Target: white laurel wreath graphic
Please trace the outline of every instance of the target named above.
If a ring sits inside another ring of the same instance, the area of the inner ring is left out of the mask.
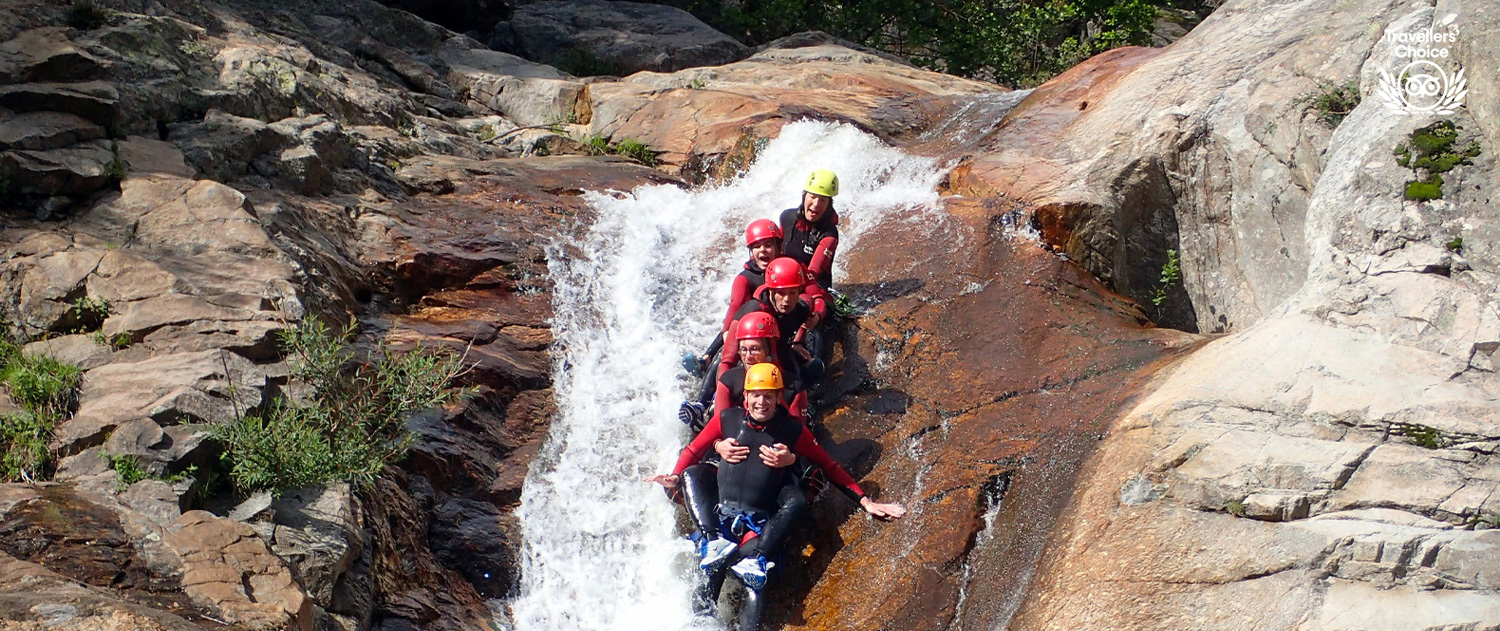
[[[1400,113],[1450,115],[1461,105],[1467,93],[1465,72],[1461,67],[1451,76],[1431,62],[1419,61],[1407,65],[1395,76],[1381,68],[1381,79],[1378,83],[1376,91],[1388,108]],[[1442,86],[1442,97],[1430,105],[1420,106],[1411,103],[1407,96],[1416,89],[1422,90],[1415,96],[1435,96],[1433,83],[1439,80]],[[1415,75],[1407,78],[1408,71],[1420,64],[1432,65],[1437,74],[1437,78],[1430,75]],[[1407,84],[1403,86],[1398,77],[1406,77]]]

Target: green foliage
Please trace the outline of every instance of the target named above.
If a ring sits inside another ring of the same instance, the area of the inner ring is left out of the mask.
[[[1245,517],[1247,513],[1246,506],[1242,499],[1232,499],[1226,503],[1225,510],[1228,513],[1236,517]]]
[[[1460,165],[1473,165],[1472,159],[1483,153],[1478,141],[1472,142],[1460,149],[1454,149],[1460,128],[1451,121],[1445,120],[1412,131],[1407,142],[1395,148],[1393,153],[1399,166],[1413,169],[1415,177],[1406,184],[1403,194],[1407,200],[1423,201],[1441,198],[1444,180],[1440,175]]]
[[[311,320],[281,333],[281,344],[294,366],[293,376],[312,390],[307,402],[275,401],[261,414],[243,417],[211,429],[211,436],[223,444],[232,482],[243,491],[267,489],[277,492],[337,480],[368,485],[387,466],[403,457],[415,437],[404,427],[408,417],[417,412],[441,406],[458,396],[450,386],[462,372],[461,360],[449,353],[395,352],[383,345],[358,358],[351,348],[353,326],[336,335],[323,324]]]
[[[1178,251],[1174,249],[1166,250],[1167,258],[1162,267],[1159,278],[1159,282],[1153,291],[1151,299],[1153,305],[1159,309],[1165,302],[1170,289],[1181,282],[1181,269]]]
[[[136,457],[127,455],[109,455],[110,469],[116,470],[117,475],[116,486],[117,490],[122,491],[137,482],[152,478],[142,467]]]
[[[109,13],[90,0],[75,0],[64,15],[64,22],[67,26],[84,31],[99,29],[107,24]]]
[[[582,142],[591,155],[619,155],[636,161],[647,166],[655,166],[659,164],[658,153],[652,150],[646,144],[628,138],[612,145],[606,137],[595,135],[587,138]]]
[[[625,139],[616,144],[613,148],[613,153],[636,161],[647,166],[654,166],[658,165],[657,153],[643,143],[630,139]]]
[[[606,60],[600,59],[586,49],[569,49],[560,56],[547,60],[549,64],[569,74],[579,77],[604,76],[618,76],[624,74],[622,67],[617,63]]]
[[[1402,423],[1393,423],[1391,427],[1391,433],[1408,439],[1411,444],[1428,449],[1437,449],[1445,447],[1452,441],[1436,428],[1418,424]]]
[[[112,307],[108,300],[101,297],[81,296],[74,301],[70,310],[72,318],[77,324],[75,332],[84,332],[97,330],[112,311]]]
[[[483,142],[489,142],[499,135],[497,128],[494,125],[486,124],[481,126],[478,132],[479,140]]]
[[[1500,528],[1500,514],[1494,513],[1481,513],[1470,517],[1467,523],[1470,527],[1478,525],[1482,525],[1490,529],[1495,529]]]
[[[0,372],[0,382],[6,386],[12,399],[41,420],[61,418],[71,409],[76,389],[79,384],[81,372],[77,367],[44,355],[17,355],[9,360]]]
[[[126,166],[123,160],[118,155],[105,166],[105,172],[111,183],[117,184],[125,179],[126,171]]]
[[[1432,174],[1425,180],[1410,181],[1406,184],[1404,194],[1405,199],[1416,201],[1427,201],[1442,198],[1441,188],[1443,183],[1442,177],[1436,174]]]
[[[1462,253],[1464,246],[1464,244],[1462,236],[1457,236],[1446,244],[1446,249],[1455,253]]]
[[[10,333],[8,324],[0,321],[0,382],[13,400],[24,409],[20,412],[0,415],[0,481],[7,482],[43,480],[47,478],[51,457],[49,448],[53,427],[69,413],[73,404],[81,373],[78,368],[47,356],[26,356],[19,347],[8,339]]]
[[[48,448],[52,433],[52,423],[38,417],[27,411],[0,415],[0,444],[3,448],[0,457],[0,482],[38,481],[46,478],[46,469],[50,460],[50,452]]]
[[[1362,101],[1357,80],[1343,84],[1321,81],[1314,91],[1302,97],[1300,101],[1307,103],[1317,112],[1320,120],[1334,127],[1338,126],[1342,121]]]
[[[1019,87],[1035,86],[1094,54],[1123,45],[1149,45],[1158,7],[1170,4],[1167,0],[953,0],[939,3],[911,0],[764,0],[756,2],[725,2],[721,0],[690,0],[685,7],[704,21],[752,46],[801,31],[820,30],[853,42],[903,56],[927,68]]]

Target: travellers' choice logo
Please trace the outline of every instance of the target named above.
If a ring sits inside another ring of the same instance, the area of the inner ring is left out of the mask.
[[[1394,75],[1382,68],[1376,91],[1384,104],[1396,113],[1422,115],[1426,114],[1449,115],[1461,106],[1467,91],[1463,68],[1457,68],[1450,74],[1439,62],[1450,58],[1449,45],[1457,42],[1458,28],[1450,25],[1446,31],[1429,30],[1413,33],[1385,33],[1382,40],[1397,43],[1395,51],[1397,57],[1409,61]],[[1451,16],[1444,22],[1451,22]]]

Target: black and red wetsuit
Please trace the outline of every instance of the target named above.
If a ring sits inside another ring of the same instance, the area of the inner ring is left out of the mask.
[[[729,305],[723,324],[723,330],[727,330],[737,318],[736,313],[745,302],[754,299],[756,293],[765,282],[765,271],[753,258],[744,263],[744,268],[733,280]]]
[[[713,415],[717,416],[728,409],[742,407],[743,403],[746,365],[742,363],[726,371],[719,376],[713,403]],[[783,370],[784,385],[782,403],[788,406],[791,413],[800,422],[805,421],[802,412],[806,402],[805,389],[796,377],[787,377],[787,371]],[[781,363],[773,360],[779,367]]]
[[[831,206],[817,223],[809,222],[800,207],[785,210],[781,213],[779,223],[784,235],[782,243],[782,255],[798,260],[807,270],[820,287],[826,289],[831,287],[833,263],[837,247],[839,235],[837,225],[840,218]]]
[[[776,494],[783,485],[789,468],[773,469],[759,459],[759,446],[779,443],[787,446],[800,458],[804,458],[821,469],[830,481],[856,501],[864,497],[864,492],[847,472],[818,444],[811,431],[793,419],[785,407],[778,406],[776,415],[764,424],[754,421],[743,408],[731,408],[709,423],[681,453],[673,472],[680,475],[685,469],[701,460],[712,448],[713,443],[726,437],[733,437],[740,445],[750,447],[751,455],[738,463],[719,463],[718,490],[720,503],[742,510],[759,511],[767,515],[774,512]]]
[[[786,314],[778,313],[769,305],[769,299],[758,296],[744,303],[734,315],[734,322],[754,311],[761,311],[771,314],[776,321],[780,336],[776,350],[776,356],[784,360],[783,371],[795,370],[796,361],[788,361],[796,358],[791,348],[794,343],[800,341],[805,334],[802,328],[808,318],[814,311],[814,307],[805,299],[799,299],[798,303]],[[717,374],[722,374],[740,363],[734,325],[732,323],[725,333],[725,341]]]

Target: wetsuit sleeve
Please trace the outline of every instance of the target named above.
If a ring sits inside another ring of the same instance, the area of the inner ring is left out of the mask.
[[[821,321],[826,321],[831,301],[828,294],[820,285],[815,282],[809,282],[804,288],[804,301],[809,304],[811,312],[817,315]]]
[[[716,383],[716,390],[713,403],[713,414],[717,417],[721,412],[729,407],[730,403],[730,394],[728,386],[721,382]]]
[[[823,237],[816,248],[807,268],[814,278],[825,278],[825,274],[831,278],[831,269],[836,251],[838,240],[836,236]]]
[[[820,468],[829,481],[839,486],[852,499],[857,501],[865,496],[864,492],[847,472],[818,444],[810,431],[804,426],[793,451],[800,456],[808,458],[811,462]]]
[[[673,475],[680,475],[685,469],[701,460],[711,448],[713,443],[722,438],[722,430],[719,418],[716,416],[709,422],[693,441],[680,452],[679,458],[673,470]]]
[[[743,304],[752,297],[752,290],[749,280],[741,275],[736,275],[732,285],[730,302],[723,325],[723,330],[728,330],[731,325],[737,317],[737,313]]]
[[[731,326],[724,331],[724,343],[720,355],[720,362],[717,369],[715,377],[721,377],[727,370],[731,369],[739,363],[737,340],[735,334],[736,327],[731,322]]]

